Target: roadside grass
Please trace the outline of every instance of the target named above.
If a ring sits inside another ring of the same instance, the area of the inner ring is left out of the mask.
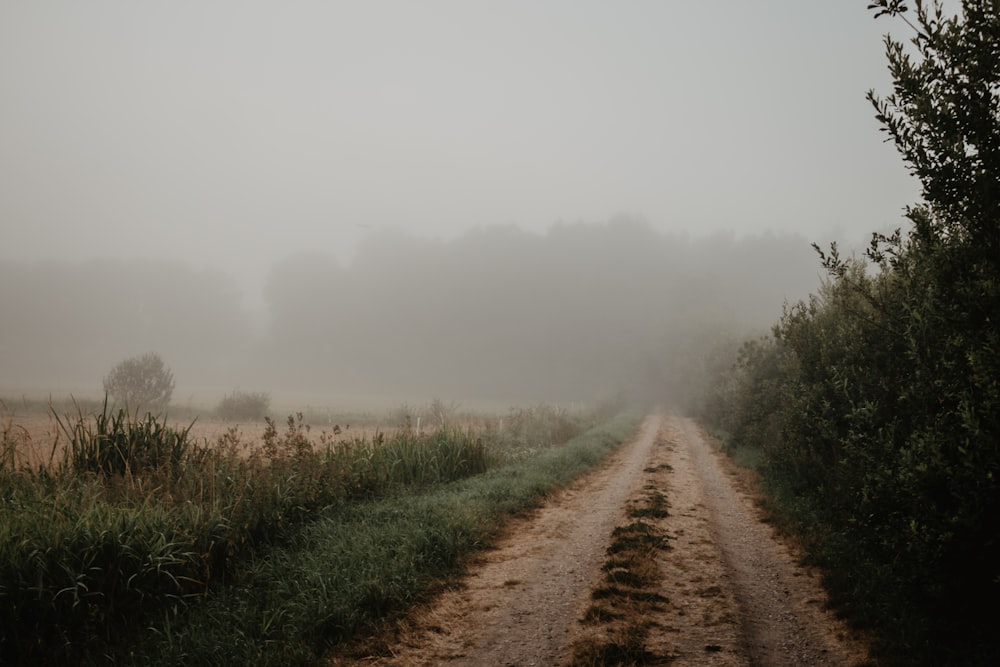
[[[318,663],[327,652],[346,648],[350,640],[426,597],[460,571],[463,557],[488,543],[508,515],[534,506],[545,496],[599,462],[634,432],[640,415],[627,412],[555,448],[540,449],[535,455],[474,477],[370,503],[361,503],[330,511],[304,528],[294,540],[259,556],[236,574],[235,585],[210,598],[143,644],[135,656],[140,663],[206,665],[274,665]]]
[[[165,426],[158,418],[111,411],[105,404],[95,416],[79,409],[78,420],[59,420],[69,444],[48,465],[18,466],[16,452],[28,436],[9,423],[2,430],[0,465],[0,664],[129,664],[133,650],[124,648],[152,637],[175,643],[189,608],[201,608],[204,599],[238,600],[239,587],[249,580],[264,591],[272,575],[254,576],[272,566],[291,573],[296,568],[280,564],[281,553],[295,555],[315,520],[333,521],[342,510],[348,515],[397,495],[400,511],[408,511],[412,498],[458,479],[476,476],[511,459],[521,459],[527,446],[498,446],[482,432],[444,428],[423,435],[407,429],[390,436],[315,443],[299,416],[290,416],[283,430],[270,420],[261,442],[245,442],[235,426],[212,443],[192,441],[188,430]],[[260,624],[265,638],[273,627],[289,627],[284,610],[278,615],[265,609]],[[361,522],[374,531],[390,524],[387,512]],[[334,530],[334,538],[365,545],[364,535]],[[305,572],[321,567],[302,552]],[[235,622],[242,629],[254,627],[249,620]],[[373,598],[361,596],[362,611]],[[393,574],[388,581],[405,581]],[[251,598],[246,608],[257,609]]]
[[[592,603],[579,622],[588,630],[572,644],[570,664],[576,667],[608,667],[613,666],[667,664],[672,657],[650,650],[650,634],[657,625],[655,616],[664,611],[669,600],[660,593],[663,577],[659,561],[661,553],[670,549],[667,535],[659,524],[669,516],[667,498],[661,491],[662,477],[657,474],[671,469],[669,465],[663,464],[643,470],[650,477],[641,497],[630,500],[627,511],[628,522],[613,529],[603,569],[604,581],[591,592]]]

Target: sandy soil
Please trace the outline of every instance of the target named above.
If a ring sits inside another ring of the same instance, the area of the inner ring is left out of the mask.
[[[760,518],[751,499],[739,490],[731,464],[711,447],[695,423],[680,417],[648,417],[636,437],[613,455],[605,465],[570,486],[532,514],[513,520],[495,548],[478,556],[462,583],[416,611],[398,627],[386,654],[353,661],[388,667],[443,665],[492,665],[513,666],[573,664],[573,648],[584,638],[609,631],[582,621],[594,592],[602,585],[602,567],[614,528],[633,520],[628,511],[654,488],[668,497],[668,516],[648,520],[666,535],[671,549],[658,552],[657,592],[668,601],[644,612],[641,622],[649,630],[644,664],[698,665],[856,665],[866,662],[866,647],[825,609],[825,597],[815,575],[799,566],[795,555]]]

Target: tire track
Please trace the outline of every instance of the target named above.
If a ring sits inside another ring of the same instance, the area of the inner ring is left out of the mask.
[[[663,603],[642,607],[635,617],[620,619],[627,626],[643,628],[644,664],[744,666],[861,665],[868,653],[823,606],[825,596],[817,578],[798,565],[793,554],[760,519],[759,512],[725,472],[733,466],[710,446],[695,423],[685,418],[649,416],[636,437],[612,455],[600,468],[582,477],[528,516],[512,520],[494,548],[478,555],[461,584],[415,611],[395,628],[388,655],[370,656],[362,662],[385,667],[573,665],[573,646],[608,631],[585,620],[592,607],[591,592],[608,585],[602,569],[616,527],[636,521],[637,511],[649,507],[652,497],[665,494],[668,514],[642,515],[642,520],[667,537],[671,548],[657,551],[656,581],[640,592]]]
[[[709,518],[713,540],[727,572],[725,580],[736,602],[747,664],[774,667],[809,665],[856,665],[866,662],[866,652],[860,643],[851,639],[847,630],[824,606],[825,595],[818,580],[797,564],[797,560],[788,547],[775,537],[773,530],[761,521],[759,514],[749,498],[739,492],[723,471],[728,461],[720,461],[720,454],[710,447],[698,427],[690,419],[672,418],[671,423],[678,431],[680,444],[690,458]]]
[[[461,590],[445,592],[430,608],[420,611],[411,634],[393,649],[394,656],[372,660],[369,664],[399,667],[440,665],[467,666],[550,666],[562,663],[578,618],[587,604],[591,585],[599,576],[610,534],[622,517],[627,498],[640,479],[661,424],[659,415],[645,418],[638,435],[609,457],[608,461],[561,492],[526,519],[514,519],[494,550],[487,551],[473,564]]]

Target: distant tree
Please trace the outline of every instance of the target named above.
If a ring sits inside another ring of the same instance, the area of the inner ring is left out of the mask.
[[[139,356],[129,358],[117,364],[103,380],[105,392],[117,402],[136,412],[141,410],[153,412],[163,410],[169,405],[175,385],[172,373],[166,366],[158,354],[150,352]]]
[[[269,394],[264,392],[248,392],[236,389],[232,393],[224,397],[217,406],[216,413],[224,420],[250,420],[259,421],[265,417],[270,407],[271,399]]]

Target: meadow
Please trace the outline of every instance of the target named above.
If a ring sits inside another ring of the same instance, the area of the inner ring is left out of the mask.
[[[483,546],[508,513],[522,510],[599,460],[632,432],[639,415],[603,409],[572,414],[544,405],[514,409],[501,416],[460,415],[436,402],[426,411],[403,408],[393,413],[398,425],[391,431],[363,421],[314,427],[302,412],[251,426],[167,420],[151,415],[133,415],[105,404],[78,406],[76,415],[53,411],[51,421],[30,428],[9,413],[3,417],[0,449],[0,661],[9,664],[260,664],[317,663],[331,648],[401,611],[459,570],[462,555]]]

